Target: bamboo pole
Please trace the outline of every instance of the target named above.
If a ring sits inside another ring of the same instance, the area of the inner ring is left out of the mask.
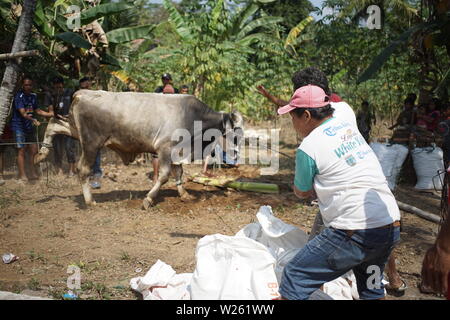
[[[14,53],[10,53],[0,54],[0,60],[4,60],[20,58],[34,56],[40,55],[38,50],[30,50],[28,51],[22,51]]]
[[[404,211],[412,213],[422,218],[435,223],[440,224],[441,219],[440,216],[427,212],[410,205],[404,203],[399,201],[397,201],[399,208]]]

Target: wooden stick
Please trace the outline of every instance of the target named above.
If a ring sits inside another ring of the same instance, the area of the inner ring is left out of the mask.
[[[410,205],[397,201],[398,205],[401,210],[409,212],[414,214],[422,218],[435,223],[440,224],[441,218],[440,216],[427,212]]]
[[[24,57],[35,56],[39,55],[39,51],[37,50],[30,50],[28,51],[22,51],[14,53],[10,53],[0,54],[0,60],[4,60],[20,58]]]

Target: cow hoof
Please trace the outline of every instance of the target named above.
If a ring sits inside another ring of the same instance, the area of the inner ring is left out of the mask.
[[[44,157],[42,154],[39,153],[35,155],[33,161],[35,165],[36,165],[42,161]]]
[[[144,210],[148,210],[149,208],[153,206],[153,200],[151,199],[145,198],[143,201],[143,208]]]
[[[195,197],[187,193],[186,193],[182,195],[181,198],[182,201],[191,201],[196,199]]]
[[[93,207],[97,205],[98,204],[94,201],[92,201],[85,204],[89,207]]]

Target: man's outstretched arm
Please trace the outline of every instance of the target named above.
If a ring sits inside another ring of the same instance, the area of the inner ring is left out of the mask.
[[[290,102],[281,99],[270,94],[264,86],[260,85],[259,85],[256,87],[259,92],[269,100],[275,104],[279,107],[283,106],[288,104]]]

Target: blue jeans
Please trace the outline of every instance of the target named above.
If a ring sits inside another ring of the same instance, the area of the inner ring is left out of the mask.
[[[96,177],[101,177],[102,175],[102,170],[100,166],[101,164],[101,158],[100,149],[97,153],[95,161],[92,167],[92,174]]]
[[[36,143],[37,141],[36,134],[35,130],[29,132],[22,130],[16,130],[18,129],[14,130],[13,131],[14,138],[16,142],[16,146],[18,149],[26,147],[25,143]]]
[[[307,243],[287,265],[284,269],[280,286],[280,294],[285,298],[292,300],[305,300],[325,283],[334,280],[349,271],[353,270],[357,283],[358,292],[361,299],[379,299],[384,297],[384,287],[382,283],[383,272],[391,251],[400,239],[400,227],[390,227],[361,230],[355,230],[351,236],[344,231],[331,228],[327,228]]]

